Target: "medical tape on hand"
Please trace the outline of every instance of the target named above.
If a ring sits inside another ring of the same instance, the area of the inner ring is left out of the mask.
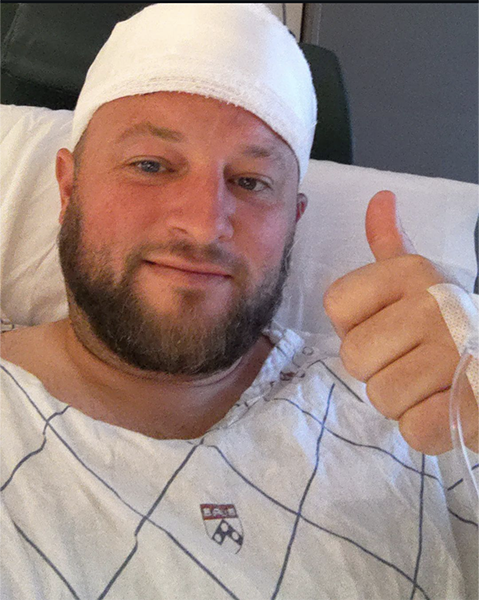
[[[460,354],[464,352],[468,340],[474,336],[479,336],[479,296],[474,294],[470,294],[458,286],[450,283],[440,283],[430,287],[427,291],[433,296],[438,304],[443,318]],[[467,370],[467,377],[477,400],[479,401],[479,360],[472,359]]]

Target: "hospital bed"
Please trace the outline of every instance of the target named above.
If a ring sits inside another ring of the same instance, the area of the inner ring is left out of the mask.
[[[67,306],[56,250],[58,229],[59,198],[54,175],[55,153],[61,147],[68,147],[72,110],[88,67],[116,22],[126,18],[147,5],[138,3],[3,3],[2,8],[2,110],[0,144],[2,189],[2,226],[1,249],[2,271],[2,312],[13,322],[25,326],[61,318],[66,315]],[[277,318],[281,324],[330,336],[335,335],[322,309],[322,294],[336,278],[373,260],[364,232],[364,218],[368,201],[380,189],[390,189],[397,194],[401,220],[418,253],[446,267],[467,290],[472,291],[478,270],[474,246],[474,230],[479,210],[477,185],[443,179],[383,171],[353,165],[351,128],[346,94],[338,61],[333,53],[317,46],[301,44],[311,69],[318,96],[318,122],[309,170],[301,189],[310,197],[306,217],[299,222],[291,266],[291,273]]]

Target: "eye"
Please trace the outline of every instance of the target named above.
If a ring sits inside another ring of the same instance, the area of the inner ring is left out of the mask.
[[[256,178],[252,177],[238,177],[235,181],[240,187],[248,191],[260,192],[264,190],[269,187],[267,183]]]
[[[151,159],[143,159],[135,162],[131,164],[138,170],[144,173],[149,174],[156,174],[162,171],[168,170],[158,161]]]

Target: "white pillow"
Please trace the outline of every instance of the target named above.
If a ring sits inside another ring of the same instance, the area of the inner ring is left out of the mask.
[[[333,329],[323,312],[322,297],[328,286],[339,277],[370,262],[375,262],[367,241],[365,231],[365,216],[369,201],[376,192],[386,189],[393,191],[398,199],[398,212],[404,228],[419,254],[445,267],[467,291],[473,292],[477,269],[474,247],[474,231],[479,212],[478,185],[444,179],[390,172],[311,159],[308,172],[300,189],[309,197],[309,205],[298,225],[295,250],[293,254],[291,274],[277,320],[291,327],[307,331],[330,334]]]
[[[476,273],[473,234],[479,210],[477,185],[436,178],[380,171],[361,167],[312,160],[301,190],[309,196],[309,206],[298,227],[290,277],[285,292],[285,298],[276,318],[279,323],[302,330],[328,334],[333,331],[322,307],[322,295],[334,280],[352,270],[374,260],[365,238],[364,221],[368,201],[378,190],[389,189],[398,195],[400,218],[418,253],[434,261],[450,267],[466,289],[472,291]],[[16,106],[1,106],[1,150],[2,214],[1,260],[2,266],[2,312],[14,323],[32,325],[62,318],[67,315],[67,303],[56,250],[60,201],[54,173],[56,151],[62,147],[68,147],[72,113],[66,110],[54,111],[44,108]]]
[[[59,228],[60,199],[55,177],[55,157],[59,148],[68,147],[72,114],[71,110],[53,111],[45,108],[9,106],[1,106],[0,121],[1,222],[2,314],[16,324],[33,325],[62,318],[67,314],[67,302],[56,249],[56,238]]]

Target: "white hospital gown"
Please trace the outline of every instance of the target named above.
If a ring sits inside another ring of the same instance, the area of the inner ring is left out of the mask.
[[[257,378],[223,420],[198,440],[158,440],[95,420],[50,396],[37,378],[8,362],[2,361],[2,553],[1,596],[2,600],[35,599],[207,600],[237,598],[243,600],[350,600],[452,600],[477,597],[474,580],[477,561],[477,517],[464,496],[460,473],[450,468],[453,457],[449,453],[438,459],[412,451],[400,437],[396,423],[381,416],[367,401],[362,384],[348,378],[323,340],[277,329],[268,333],[275,346]]]

